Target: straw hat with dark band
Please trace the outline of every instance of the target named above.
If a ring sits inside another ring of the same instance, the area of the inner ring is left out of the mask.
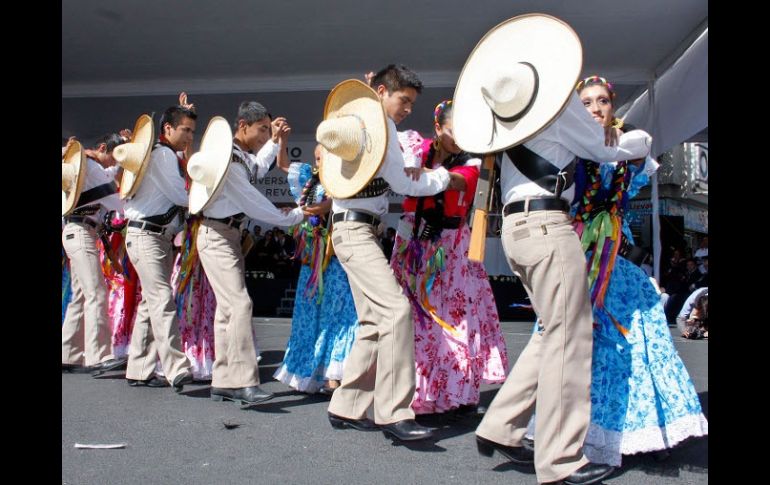
[[[385,113],[380,99],[374,90],[359,80],[352,79],[341,82],[333,88],[327,98],[324,111],[324,119],[317,128],[316,139],[322,146],[322,162],[320,168],[320,180],[325,189],[332,197],[341,199],[348,198],[356,194],[374,178],[384,159],[387,146],[388,134]]]
[[[63,155],[62,164],[62,216],[69,215],[76,206],[83,189],[85,182],[87,170],[87,161],[84,150],[80,142],[74,140]]]
[[[542,14],[528,14],[509,19],[490,30],[478,43],[465,63],[456,87],[453,103],[453,131],[456,142],[464,151],[475,153],[487,153],[502,150],[529,140],[550,124],[564,110],[582,68],[582,48],[578,36],[570,26],[555,17]]]
[[[137,119],[130,141],[114,148],[113,156],[116,161],[123,169],[123,173],[120,185],[120,199],[130,198],[135,194],[141,183],[147,168],[153,145],[154,135],[154,129],[151,116],[144,114]]]

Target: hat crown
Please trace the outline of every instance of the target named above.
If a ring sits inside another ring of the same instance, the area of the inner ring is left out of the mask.
[[[192,155],[187,165],[187,171],[193,181],[210,188],[214,186],[216,182],[217,170],[216,164],[214,159],[209,152],[199,151]]]
[[[354,115],[343,115],[343,116],[322,121],[317,128],[316,140],[330,152],[338,156],[345,161],[351,161],[356,159],[362,152],[366,144],[366,130],[363,121],[358,117]]]
[[[482,80],[480,89],[485,102],[496,115],[501,118],[510,118],[519,115],[530,105],[536,89],[537,81],[536,72],[531,64],[518,62],[514,64],[500,65]]]
[[[66,163],[62,163],[62,191],[69,192],[72,188],[74,186],[77,174],[76,168],[72,164]]]
[[[147,144],[132,142],[122,144],[114,148],[113,152],[113,156],[117,163],[126,170],[127,170],[135,174],[139,172],[147,149]]]

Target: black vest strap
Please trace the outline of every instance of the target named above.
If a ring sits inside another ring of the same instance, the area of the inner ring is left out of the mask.
[[[574,175],[577,158],[573,159],[564,169],[560,169],[547,160],[520,144],[514,147],[507,149],[505,152],[514,165],[523,175],[542,188],[552,193],[557,197],[560,197],[562,192],[572,186],[574,182]]]
[[[144,221],[163,226],[171,222],[180,210],[182,207],[174,205],[164,214],[155,215],[143,218],[142,221]]]
[[[110,182],[92,188],[86,191],[82,192],[78,200],[78,207],[84,206],[92,202],[117,192],[117,186],[114,182]]]

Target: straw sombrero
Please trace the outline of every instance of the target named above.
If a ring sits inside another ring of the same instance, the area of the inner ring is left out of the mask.
[[[76,206],[83,189],[85,182],[87,170],[87,163],[84,150],[80,142],[74,141],[67,149],[64,154],[62,160],[62,216],[68,216]]]
[[[376,92],[360,80],[350,79],[340,83],[332,89],[327,98],[324,110],[324,119],[317,128],[316,139],[322,146],[322,156],[323,162],[320,167],[320,180],[325,189],[332,197],[342,199],[351,197],[360,191],[374,178],[384,159],[388,137],[388,129],[383,106]]]
[[[453,131],[456,142],[465,152],[486,153],[502,150],[529,140],[550,124],[563,110],[574,88],[582,67],[582,49],[580,39],[571,27],[557,18],[542,14],[526,14],[509,19],[492,28],[479,42],[471,53],[462,70],[455,91],[453,103]]]
[[[205,209],[217,197],[223,186],[224,179],[230,165],[233,146],[233,134],[228,122],[222,116],[215,116],[210,120],[202,139],[199,151],[192,155],[188,163],[187,170],[192,180],[189,195],[189,210],[191,214],[196,214]]]
[[[153,145],[154,131],[152,119],[149,115],[143,114],[137,119],[130,141],[116,147],[113,151],[113,157],[123,169],[123,173],[120,185],[120,195],[121,199],[133,197],[140,185],[147,168]]]

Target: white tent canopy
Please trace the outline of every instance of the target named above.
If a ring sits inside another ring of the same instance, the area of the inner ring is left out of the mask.
[[[141,112],[158,112],[174,102],[179,91],[187,91],[203,122],[216,114],[232,118],[240,101],[254,98],[291,119],[295,134],[312,135],[321,116],[326,93],[339,81],[397,61],[408,65],[420,75],[426,87],[413,114],[403,126],[429,132],[432,107],[443,98],[451,98],[459,72],[470,52],[483,34],[504,19],[533,11],[551,14],[569,23],[580,36],[584,52],[583,75],[600,74],[617,85],[619,105],[632,101],[656,76],[663,64],[678,57],[682,44],[708,20],[708,0],[647,0],[643,2],[608,0],[584,0],[577,2],[558,0],[488,0],[472,3],[461,0],[390,0],[386,2],[364,2],[357,0],[266,2],[235,0],[163,0],[127,2],[116,0],[82,0],[62,3],[62,136],[77,135],[84,141],[131,124]],[[684,98],[669,107],[673,113],[680,113]]]
[[[674,146],[687,140],[708,126],[708,27],[660,78],[651,81],[651,87],[633,102],[624,119],[635,126],[647,130],[653,137],[653,144],[651,154],[656,157]]]

